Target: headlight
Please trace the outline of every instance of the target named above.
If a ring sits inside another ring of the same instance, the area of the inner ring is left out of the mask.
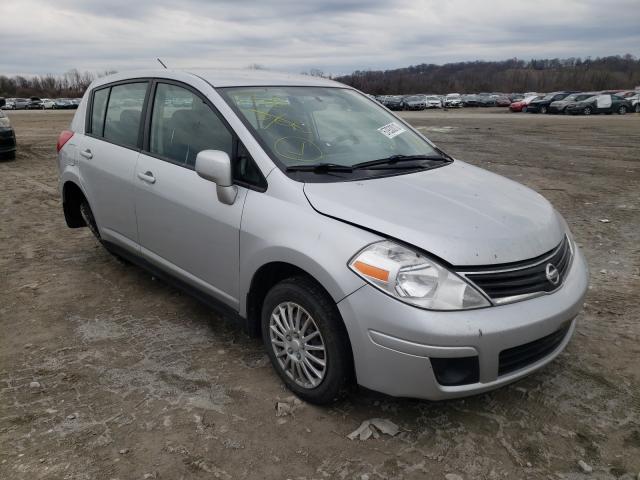
[[[0,117],[0,128],[10,128],[10,122],[9,118],[5,117]]]
[[[349,266],[355,273],[377,288],[399,300],[418,307],[434,310],[459,310],[491,306],[490,302],[473,287],[462,279],[437,263],[421,254],[391,241],[383,241],[366,246],[350,261]]]

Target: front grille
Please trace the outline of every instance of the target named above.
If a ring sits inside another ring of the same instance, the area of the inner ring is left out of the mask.
[[[503,350],[499,355],[499,364],[498,375],[500,376],[523,368],[534,363],[552,353],[561,343],[565,337],[571,325],[569,322],[560,329],[553,333],[544,337],[529,343]]]
[[[464,272],[465,276],[497,303],[505,303],[509,301],[519,299],[512,297],[529,296],[541,293],[554,291],[561,286],[571,264],[572,252],[568,238],[565,236],[562,242],[553,250],[531,260],[492,267],[475,267],[470,271]],[[557,278],[554,273],[554,268],[557,272]]]

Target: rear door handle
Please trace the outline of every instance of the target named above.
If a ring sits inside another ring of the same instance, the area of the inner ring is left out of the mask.
[[[139,179],[146,182],[151,184],[155,183],[156,180],[152,172],[148,171],[144,173],[140,172],[137,174]]]
[[[93,155],[90,149],[85,149],[87,150],[80,151],[80,153],[84,158],[88,159],[92,159],[93,157]]]

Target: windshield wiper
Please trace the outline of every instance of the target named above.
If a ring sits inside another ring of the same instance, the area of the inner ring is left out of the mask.
[[[315,163],[317,164],[296,165],[288,166],[285,170],[290,171],[311,172],[320,174],[332,172],[352,172],[353,168],[349,166],[342,165],[330,163]]]
[[[400,155],[399,154],[375,160],[357,163],[358,164],[353,165],[353,169],[366,169],[377,166],[386,165],[395,165],[400,162],[404,162],[422,160],[451,161],[447,158],[440,155]],[[393,168],[416,168],[416,165],[397,166]]]

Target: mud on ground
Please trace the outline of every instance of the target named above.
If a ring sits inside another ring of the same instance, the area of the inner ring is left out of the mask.
[[[435,142],[455,156],[528,185],[546,196],[566,218],[591,267],[591,288],[574,337],[565,352],[547,368],[513,385],[469,399],[436,403],[392,398],[361,390],[329,409],[293,404],[265,357],[260,341],[249,338],[196,301],[159,282],[140,269],[120,263],[98,246],[87,229],[67,229],[56,188],[55,142],[58,132],[69,124],[71,112],[9,112],[20,145],[17,160],[0,164],[0,479],[212,479],[324,479],[437,479],[453,473],[465,479],[524,478],[636,478],[640,468],[640,115],[575,117],[510,114],[491,109],[410,113],[405,116]],[[401,434],[362,441],[345,438],[365,419],[387,418],[400,426]],[[277,401],[292,403],[293,413],[276,417]],[[582,459],[594,472],[586,475],[577,463]]]

